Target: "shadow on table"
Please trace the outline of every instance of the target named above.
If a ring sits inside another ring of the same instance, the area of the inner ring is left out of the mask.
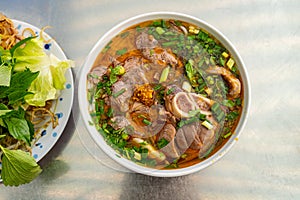
[[[51,150],[48,152],[46,156],[39,161],[40,166],[41,166],[44,171],[41,175],[41,177],[44,177],[47,172],[47,168],[52,167],[50,168],[56,167],[54,168],[59,167],[60,174],[61,173],[65,173],[68,169],[69,168],[66,163],[63,166],[63,162],[58,160],[55,160],[56,157],[60,155],[60,154],[64,149],[70,141],[75,131],[75,120],[74,120],[72,112],[71,113],[69,119],[63,133],[58,140]],[[46,175],[48,179],[55,179],[55,176],[48,176]]]
[[[164,200],[164,199],[168,200],[172,199],[173,200],[179,200],[186,199],[184,200],[197,199],[192,196],[195,192],[191,190],[195,187],[189,187],[191,182],[190,179],[191,176],[185,176],[169,178],[154,177],[148,176],[143,175],[135,173],[128,173],[124,178],[124,182],[121,194],[119,199],[126,200],[140,199],[147,200],[151,200],[155,199]]]

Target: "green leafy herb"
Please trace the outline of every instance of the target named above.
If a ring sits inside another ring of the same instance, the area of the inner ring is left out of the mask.
[[[16,139],[25,141],[28,144],[26,145],[30,145],[30,143],[33,137],[34,132],[33,128],[30,128],[33,126],[31,122],[25,119],[25,111],[20,107],[19,106],[19,110],[12,110],[8,112],[7,111],[5,115],[0,115],[1,120],[2,119],[10,134],[12,136]],[[1,110],[2,113],[6,111],[2,110]]]
[[[11,76],[10,87],[0,86],[0,98],[3,98],[8,97],[9,99],[9,104],[12,104],[19,100],[20,100],[30,93],[27,91],[34,79],[35,80],[36,79],[39,73],[40,72],[32,72],[28,69],[26,70],[21,72],[17,72]]]
[[[0,145],[0,149],[1,149],[3,153],[2,160],[2,167],[1,176],[3,180],[4,185],[7,186],[16,186],[27,183],[31,182],[34,179],[42,172],[42,170],[35,160],[30,154],[25,152],[21,150],[10,150],[5,148]]]

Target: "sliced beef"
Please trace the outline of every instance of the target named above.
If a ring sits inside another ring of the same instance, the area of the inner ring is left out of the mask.
[[[180,151],[180,155],[184,153],[190,146],[193,142],[194,141],[197,134],[197,130],[199,127],[199,122],[195,122],[184,126],[179,129],[178,130],[175,139],[177,146]]]
[[[120,79],[119,81],[113,84],[112,88],[112,92],[113,94],[118,92],[121,90],[125,89],[125,92],[124,92],[120,95],[116,97],[111,96],[110,98],[111,104],[115,108],[120,111],[123,112],[127,112],[129,109],[129,102],[134,92],[134,89],[135,85],[138,85],[147,83],[148,81],[146,78],[142,69],[138,67],[133,67],[135,68],[130,68]]]
[[[102,80],[102,76],[106,73],[107,69],[107,67],[103,66],[98,66],[94,68],[93,69],[88,75],[88,81],[93,84],[97,84],[98,82]]]
[[[127,71],[126,72],[122,77],[121,80],[128,84],[132,87],[136,85],[142,85],[146,83],[148,83],[148,81],[146,77],[143,69],[139,66],[133,68],[129,68],[131,69]]]
[[[110,125],[115,129],[117,130],[123,128],[128,127],[126,126],[130,125],[129,121],[127,120],[125,116],[121,116],[121,115],[119,116],[115,116],[112,118],[111,119]]]
[[[167,140],[169,143],[164,147],[159,150],[164,153],[167,157],[173,158],[177,158],[179,157],[178,152],[178,150],[175,143],[174,139],[176,132],[176,131],[175,127],[171,124],[166,124],[163,129],[160,133],[158,138],[159,140],[163,138]]]
[[[136,67],[140,67],[141,65],[141,58],[139,57],[134,56],[127,58],[127,59],[124,64],[124,67],[127,72],[129,70]]]
[[[176,132],[176,131],[175,127],[171,124],[166,124],[162,130],[159,134],[158,140],[162,139],[163,138],[167,140],[169,142],[173,140],[175,136]]]
[[[199,149],[199,156],[203,155],[204,154],[216,143],[217,139],[216,134],[219,128],[219,126],[212,116],[208,116],[207,119],[213,124],[213,128],[211,129],[210,130],[205,127],[201,125],[198,130],[197,133],[197,139],[195,139],[191,146],[192,149]]]
[[[114,110],[119,110],[122,112],[127,112],[129,109],[129,101],[133,93],[132,85],[131,85],[120,80],[121,81],[116,82],[112,87],[112,93],[115,94],[119,92],[124,89],[126,90],[123,93],[116,97],[111,96],[110,98],[111,106],[112,106]]]
[[[169,64],[172,66],[176,66],[178,62],[174,54],[171,53],[166,50],[159,47],[154,47],[156,48],[150,49],[151,48],[143,49],[142,52],[143,56],[147,59],[151,61],[152,63],[166,66],[165,65]]]
[[[148,34],[144,32],[142,32],[136,39],[136,45],[137,49],[141,50],[146,49],[151,49],[157,46],[158,45],[158,41],[151,35]]]
[[[160,47],[159,46],[158,42],[153,36],[148,34],[144,32],[142,32],[136,39],[136,46],[142,53],[145,58],[149,60],[153,63],[155,64],[166,65],[168,64],[172,66],[176,66],[178,63],[178,61],[175,55],[170,51],[168,51]]]
[[[177,158],[181,155],[178,154],[179,151],[178,151],[174,140],[171,141],[164,147],[159,150],[167,156],[168,157],[173,158]]]

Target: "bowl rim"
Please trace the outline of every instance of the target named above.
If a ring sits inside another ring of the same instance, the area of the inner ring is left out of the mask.
[[[98,40],[89,53],[79,73],[80,74],[78,88],[78,98],[80,113],[89,134],[97,145],[103,151],[112,159],[121,165],[135,172],[146,175],[161,177],[173,177],[187,175],[204,169],[222,158],[233,146],[237,142],[239,137],[245,126],[248,116],[250,108],[251,97],[250,82],[248,73],[245,65],[241,57],[236,49],[226,36],[213,26],[202,20],[193,16],[177,12],[159,11],[161,12],[151,12],[138,15],[125,20],[116,25],[108,31]],[[231,54],[233,56],[243,80],[243,85],[242,83],[244,94],[242,113],[234,133],[222,147],[212,155],[203,161],[188,167],[176,169],[166,170],[155,169],[139,165],[123,157],[118,155],[116,151],[106,143],[95,127],[91,125],[92,119],[89,113],[88,108],[89,106],[86,93],[87,83],[87,74],[93,65],[96,58],[105,45],[115,36],[123,30],[138,23],[149,20],[154,20],[157,19],[177,19],[191,23],[205,30],[216,38]]]

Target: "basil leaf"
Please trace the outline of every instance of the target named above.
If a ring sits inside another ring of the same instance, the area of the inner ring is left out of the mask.
[[[31,182],[34,179],[42,172],[42,170],[33,157],[28,153],[21,150],[11,150],[4,148],[0,145],[0,149],[3,151],[2,162],[2,168],[1,175],[3,180],[3,184],[6,186],[16,186],[27,183]]]
[[[20,90],[22,91],[17,91],[13,92],[8,95],[9,103],[9,104],[13,104],[20,100],[22,100],[25,96],[29,94],[33,94],[32,92],[24,91]]]
[[[11,93],[15,92],[19,92],[26,91],[29,87],[34,79],[38,76],[39,72],[32,72],[28,69],[26,70],[21,72],[17,72],[11,76],[10,87],[8,87],[0,86],[0,98],[4,98],[9,96]],[[12,100],[14,100],[13,98]]]
[[[27,122],[24,118],[22,119],[14,117],[7,117],[9,118],[4,118],[3,120],[7,127],[10,134],[16,139],[25,141],[28,145],[30,145],[31,137],[30,129]]]

